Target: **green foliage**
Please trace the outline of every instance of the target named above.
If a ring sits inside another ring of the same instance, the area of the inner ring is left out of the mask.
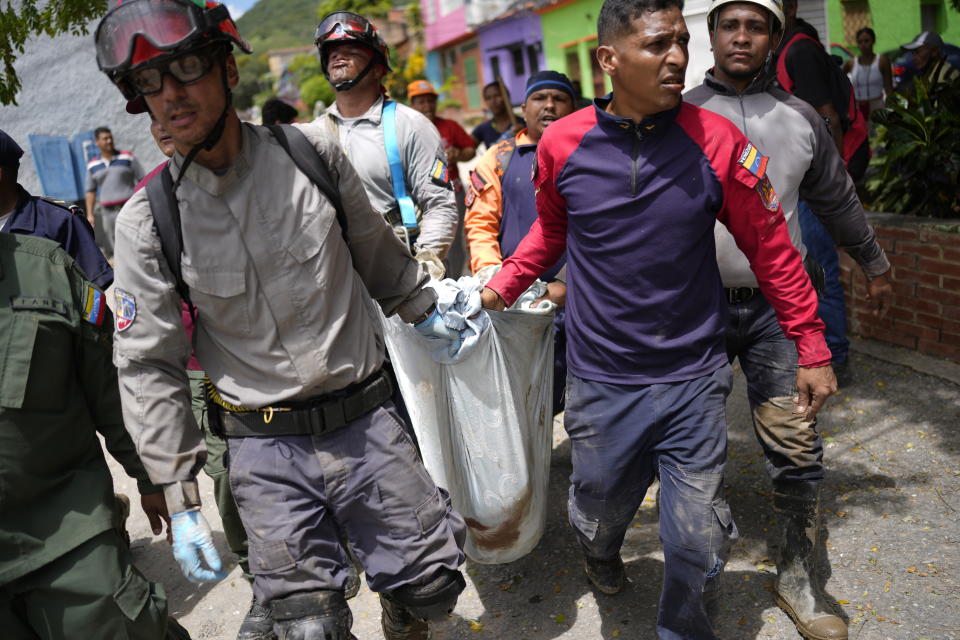
[[[311,112],[313,107],[317,100],[322,100],[327,107],[335,101],[335,93],[332,87],[323,75],[310,77],[300,85],[300,89],[301,99]]]
[[[107,9],[107,0],[51,0],[43,4],[38,0],[22,0],[16,4],[9,2],[0,11],[0,60],[3,66],[3,72],[0,76],[0,104],[16,104],[16,95],[22,85],[13,66],[18,54],[23,53],[26,40],[34,35],[45,34],[51,37],[67,32],[77,35],[88,34],[88,25],[93,19],[103,15]]]
[[[240,79],[238,85],[233,91],[233,103],[236,108],[242,110],[249,109],[257,100],[257,96],[266,91],[272,91],[273,79],[269,71],[269,66],[265,55],[247,55],[237,53],[236,57]]]
[[[956,83],[940,83],[932,87],[925,77],[917,77],[911,89],[888,100],[888,109],[875,112],[872,119],[879,125],[877,142],[880,148],[869,165],[877,173],[865,183],[873,209],[920,216],[947,218],[960,216],[960,86]]]
[[[337,11],[348,11],[356,13],[369,19],[384,18],[393,6],[392,0],[322,0],[316,13],[317,21],[328,14]]]
[[[335,99],[335,92],[323,74],[317,54],[303,54],[295,57],[288,66],[289,70],[295,74],[300,91],[302,100],[307,107],[312,110],[313,106],[317,100],[322,100],[326,105],[330,105]]]
[[[315,52],[308,54],[302,54],[295,56],[288,66],[288,70],[296,75],[299,83],[302,83],[316,76],[321,76],[324,74],[318,57]]]
[[[273,49],[312,45],[314,39],[314,35],[318,20],[316,16],[316,0],[261,0],[255,4],[237,20],[238,31],[252,44],[256,53],[261,54]]]

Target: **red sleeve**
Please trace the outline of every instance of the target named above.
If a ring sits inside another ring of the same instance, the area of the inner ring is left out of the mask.
[[[766,172],[766,158],[728,121],[716,116],[718,122],[703,123],[706,129],[714,132],[704,147],[723,185],[724,201],[717,219],[727,226],[741,251],[747,256],[762,292],[773,308],[785,335],[796,343],[800,366],[814,367],[830,364],[831,355],[824,338],[824,325],[818,315],[818,299],[805,270],[799,253],[791,241],[783,212]],[[725,136],[716,129],[728,129]]]
[[[564,253],[566,246],[567,214],[566,202],[556,188],[556,178],[563,166],[554,155],[556,148],[552,143],[553,138],[545,135],[538,146],[535,173],[533,179],[535,188],[538,217],[511,257],[504,262],[499,273],[485,285],[494,291],[510,306],[542,273],[555,264]]]
[[[476,141],[457,123],[454,120],[452,129],[454,134],[454,146],[461,149],[470,148],[475,148],[477,145]]]

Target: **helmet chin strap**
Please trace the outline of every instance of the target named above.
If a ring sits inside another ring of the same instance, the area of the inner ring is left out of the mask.
[[[376,54],[370,58],[368,63],[365,67],[355,78],[337,83],[330,82],[336,92],[345,91],[352,89],[371,71],[378,62]],[[324,69],[324,74],[329,82],[329,76]]]
[[[232,93],[228,85],[227,79],[226,62],[226,55],[221,60],[222,82],[225,95],[225,106],[218,119],[214,125],[203,140],[192,148],[185,157],[185,158],[173,187],[174,194],[176,192],[185,174],[186,170],[200,151],[209,151],[218,143],[225,129],[225,125],[229,109],[232,103]]]

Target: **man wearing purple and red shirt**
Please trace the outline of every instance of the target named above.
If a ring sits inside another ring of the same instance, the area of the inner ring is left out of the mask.
[[[619,554],[624,535],[656,472],[661,477],[660,534],[664,546],[665,572],[657,629],[660,639],[716,638],[709,613],[736,528],[723,495],[723,474],[726,457],[725,401],[732,381],[725,349],[726,303],[716,262],[713,228],[717,220],[725,224],[750,262],[761,289],[774,308],[785,334],[795,342],[799,356],[797,411],[813,416],[836,387],[815,294],[788,234],[782,210],[766,173],[766,157],[727,119],[681,102],[689,36],[682,15],[682,0],[606,0],[598,18],[598,62],[612,80],[613,94],[549,126],[539,144],[535,182],[539,220],[482,293],[485,308],[500,309],[510,304],[567,249],[568,386],[565,425],[571,441],[573,464],[568,514],[584,553],[587,576],[600,591],[616,594],[622,587],[625,572]]]

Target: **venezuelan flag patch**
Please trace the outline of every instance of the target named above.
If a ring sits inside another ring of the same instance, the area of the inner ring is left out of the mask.
[[[433,167],[431,171],[431,176],[434,180],[444,182],[444,183],[448,181],[448,173],[446,164],[439,159],[436,159]]]
[[[82,316],[85,321],[96,326],[101,326],[104,320],[106,305],[104,295],[100,290],[93,286],[87,284],[87,288]]]
[[[739,158],[738,163],[748,171],[759,179],[764,178],[769,158],[761,153],[753,144],[748,142],[746,147]]]

